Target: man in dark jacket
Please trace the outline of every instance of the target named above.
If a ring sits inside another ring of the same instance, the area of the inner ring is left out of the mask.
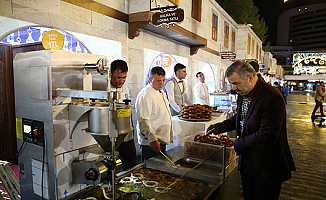
[[[278,200],[282,183],[291,178],[291,171],[295,170],[295,166],[293,160],[288,143],[286,125],[286,112],[284,100],[281,93],[261,79],[257,77],[256,73],[252,66],[245,62],[238,61],[229,66],[226,72],[226,76],[239,96],[237,103],[237,114],[229,119],[217,124],[211,125],[207,128],[207,135],[212,133],[219,134],[233,130],[237,131],[238,138],[234,141],[234,148],[239,157],[239,168],[241,175],[243,193],[245,200],[249,200],[253,199],[258,200]]]

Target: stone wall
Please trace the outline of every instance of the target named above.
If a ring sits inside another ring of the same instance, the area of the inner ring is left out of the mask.
[[[145,58],[144,49],[149,49],[164,53],[170,54],[186,64],[188,75],[186,79],[188,86],[190,98],[194,99],[191,89],[197,81],[194,76],[201,68],[205,63],[209,63],[213,68],[216,88],[220,87],[219,73],[221,69],[225,69],[232,62],[228,61],[222,61],[220,57],[202,50],[198,50],[197,54],[190,56],[190,47],[153,34],[145,30],[141,31],[140,36],[132,40],[128,38],[128,25],[127,23],[63,1],[57,0],[0,0],[0,13],[2,17],[0,20],[0,40],[9,33],[22,28],[34,25],[49,27],[66,31],[72,34],[78,35],[78,39],[90,49],[92,53],[108,56],[109,60],[118,59],[122,59],[127,61],[130,68],[127,80],[128,87],[133,89],[131,95],[133,102],[139,90],[144,87],[148,71],[150,66],[145,66],[145,59],[155,59],[153,58]],[[252,57],[246,53],[248,33],[252,35],[256,42],[261,46],[261,42],[249,27],[244,31],[239,31],[241,27],[213,0],[203,1],[201,23],[191,17],[191,0],[180,1],[179,7],[184,9],[185,13],[185,19],[180,26],[198,35],[207,39],[207,46],[219,52],[231,51],[231,34],[233,29],[236,34],[236,47],[237,59],[247,59]],[[149,9],[149,0],[144,0],[135,1],[133,0],[114,1],[104,0],[98,0],[97,2],[110,7],[127,14],[147,10]],[[218,32],[217,41],[212,40],[212,14],[218,15]],[[224,47],[224,25],[226,22],[229,26],[229,48]],[[94,41],[90,41],[87,36],[92,36]]]

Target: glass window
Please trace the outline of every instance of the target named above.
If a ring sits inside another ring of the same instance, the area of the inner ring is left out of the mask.
[[[232,29],[232,36],[231,47],[231,51],[235,52],[235,42],[236,36],[234,31]]]
[[[213,13],[212,20],[212,39],[216,41],[217,41],[217,37],[218,33],[217,35],[218,27],[218,17],[214,14]]]
[[[248,33],[248,40],[247,53],[248,54],[250,55],[251,45],[251,37]]]
[[[191,14],[192,18],[193,18],[199,21],[200,23],[201,21],[201,12],[202,4],[202,0],[192,0],[192,12]]]
[[[224,47],[228,48],[229,46],[229,26],[226,22],[224,28]]]
[[[255,46],[255,42],[256,41],[252,40],[252,50],[251,55],[253,58],[254,54]]]

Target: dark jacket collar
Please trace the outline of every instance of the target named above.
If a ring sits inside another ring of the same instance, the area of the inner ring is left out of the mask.
[[[253,94],[252,99],[250,104],[246,115],[244,121],[244,125],[243,125],[245,128],[247,121],[248,117],[250,116],[254,108],[256,103],[260,96],[260,94],[265,87],[266,87],[267,83],[263,80],[259,78],[261,80],[257,81],[257,82],[254,89],[252,90],[255,90]],[[240,113],[240,108],[241,110],[243,96],[241,96],[239,95],[238,107],[237,111],[239,115]],[[238,125],[240,125],[240,117],[238,117]],[[237,133],[240,134],[240,132]]]
[[[246,95],[244,96],[249,97],[252,99],[254,95],[259,83],[261,79],[260,79],[258,76],[257,81],[253,89]]]

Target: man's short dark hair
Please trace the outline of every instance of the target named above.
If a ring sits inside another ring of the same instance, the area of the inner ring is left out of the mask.
[[[159,66],[156,66],[152,68],[150,72],[150,77],[154,78],[153,77],[155,73],[156,74],[159,76],[165,76],[165,74],[166,74],[164,69],[163,68]]]
[[[177,63],[174,68],[174,71],[175,73],[180,70],[185,68],[187,67],[180,63]]]
[[[273,82],[275,83],[273,84],[278,86],[280,84],[277,82]]]
[[[237,73],[242,80],[246,79],[246,77],[250,74],[251,74],[255,77],[257,77],[257,75],[255,69],[248,63],[244,61],[236,61],[228,67],[225,73],[226,75],[226,77],[230,77],[233,73]]]
[[[122,60],[114,60],[111,64],[111,73],[112,75],[115,71],[115,70],[119,69],[117,70],[121,70],[121,72],[128,72],[128,66],[126,62]]]
[[[199,75],[203,73],[202,72],[198,72],[196,75],[196,77],[197,79]]]
[[[259,72],[259,66],[258,62],[254,61],[251,61],[249,64],[254,68],[256,72]]]

